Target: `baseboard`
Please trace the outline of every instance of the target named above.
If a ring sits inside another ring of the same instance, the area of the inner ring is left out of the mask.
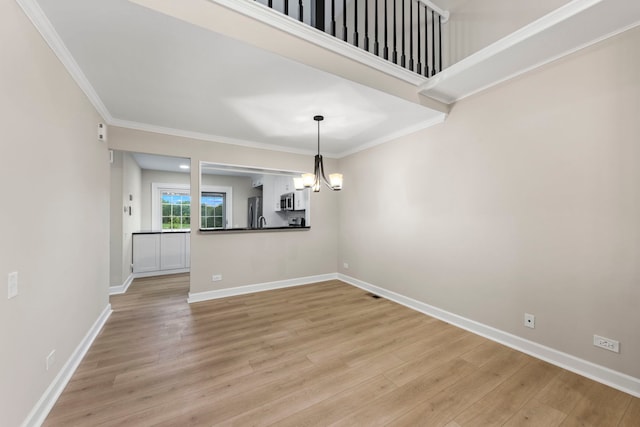
[[[126,292],[133,281],[134,279],[134,275],[130,274],[127,278],[122,285],[110,286],[109,291],[109,295],[113,295],[122,294],[126,293]]]
[[[79,365],[88,350],[106,322],[112,312],[110,303],[108,304],[91,327],[85,336],[65,364],[28,415],[22,425],[24,427],[39,426],[43,424],[47,416]]]
[[[137,278],[148,277],[168,275],[184,273],[189,273],[191,268],[185,268],[183,269],[161,270],[156,271],[144,272],[133,273],[132,276],[134,279]]]
[[[640,379],[610,369],[560,351],[525,339],[435,307],[430,305],[343,274],[338,274],[338,279],[344,282],[368,291],[415,310],[446,322],[481,336],[555,365],[637,397],[640,397]]]
[[[216,290],[194,293],[189,293],[188,303],[193,303],[222,298],[258,292],[310,284],[330,280],[334,280],[338,278],[338,273],[327,274],[269,282],[238,287]]]

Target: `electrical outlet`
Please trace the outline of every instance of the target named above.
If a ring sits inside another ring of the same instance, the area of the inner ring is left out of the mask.
[[[220,274],[214,274],[212,277],[212,281],[221,281],[222,279],[222,275]]]
[[[531,328],[535,328],[535,317],[533,314],[525,313],[524,316],[524,326]]]
[[[593,345],[619,354],[619,345],[620,345],[619,341],[596,335],[594,335],[593,340]]]
[[[346,262],[344,262],[343,265],[344,269],[349,269],[349,264]]]
[[[46,358],[46,370],[48,371],[53,364],[55,363],[55,350],[56,349],[52,350]]]
[[[18,294],[18,272],[13,272],[8,274],[8,299],[15,298]]]

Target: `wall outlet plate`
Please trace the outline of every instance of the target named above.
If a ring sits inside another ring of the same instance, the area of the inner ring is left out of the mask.
[[[619,354],[619,345],[620,345],[619,341],[596,335],[593,336],[593,342],[594,346],[599,347]]]
[[[15,298],[18,294],[18,272],[13,272],[8,274],[8,299]]]
[[[349,264],[346,262],[343,263],[343,268],[345,269],[349,269]]]
[[[46,358],[46,370],[48,371],[50,368],[55,362],[55,353],[56,353],[55,349],[53,350],[52,350]]]
[[[212,277],[212,281],[221,281],[222,279],[222,275],[220,274],[214,274]]]
[[[535,317],[533,314],[525,313],[524,316],[524,326],[525,326],[529,328],[535,328]]]

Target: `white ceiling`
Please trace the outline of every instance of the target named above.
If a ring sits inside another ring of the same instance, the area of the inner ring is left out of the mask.
[[[108,112],[112,123],[137,128],[163,128],[219,141],[303,153],[315,153],[317,141],[317,126],[312,117],[320,113],[326,117],[321,124],[321,149],[324,155],[338,157],[425,127],[443,118],[441,113],[329,74],[123,0],[37,0],[48,20]]]

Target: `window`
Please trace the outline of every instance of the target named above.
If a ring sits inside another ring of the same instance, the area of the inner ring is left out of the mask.
[[[226,194],[218,192],[202,192],[201,199],[201,228],[222,228],[226,225],[225,210],[226,212],[225,205]]]
[[[190,186],[186,184],[178,184],[152,183],[152,204],[151,221],[152,229],[165,231],[176,230],[189,230],[191,226],[191,203]],[[232,188],[223,186],[203,186],[201,196],[201,217],[200,228],[214,229],[219,228],[225,228],[230,220],[232,211]]]
[[[190,208],[191,198],[188,190],[175,191],[161,191],[162,217],[162,230],[190,229]]]

